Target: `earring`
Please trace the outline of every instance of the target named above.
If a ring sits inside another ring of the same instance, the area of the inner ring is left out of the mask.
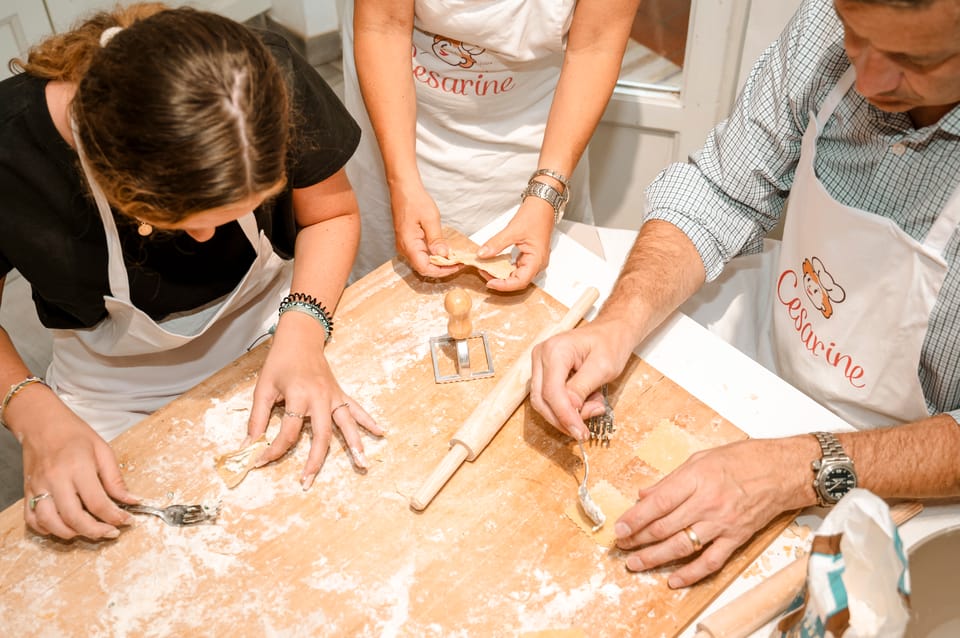
[[[138,224],[137,231],[140,236],[145,237],[149,236],[153,231],[153,226],[148,223],[138,219]]]

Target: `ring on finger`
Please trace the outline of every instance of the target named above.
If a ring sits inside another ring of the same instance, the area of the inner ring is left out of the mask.
[[[345,407],[349,408],[349,402],[344,402],[334,407],[331,411],[331,417],[338,410]]]
[[[46,498],[50,498],[51,496],[48,492],[43,492],[31,497],[28,501],[29,510],[34,511],[38,503],[42,500]]]
[[[300,419],[304,419],[307,415],[302,413],[291,411],[284,409],[283,414],[288,417],[291,417]]]
[[[683,531],[686,535],[690,541],[693,547],[694,552],[698,552],[702,549],[703,545],[698,535],[693,531],[692,526],[688,526],[683,529]]]

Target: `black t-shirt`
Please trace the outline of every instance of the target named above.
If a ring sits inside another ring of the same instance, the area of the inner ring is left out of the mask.
[[[30,282],[40,320],[46,327],[74,329],[95,326],[106,314],[103,297],[109,294],[106,240],[99,212],[86,187],[76,152],[66,143],[55,128],[45,100],[46,81],[22,73],[0,82],[0,274],[15,268]],[[208,242],[196,242],[184,232],[157,231],[145,238],[138,236],[134,222],[115,213],[134,305],[155,319],[199,307],[232,291],[253,262],[254,251],[236,221],[220,227]],[[295,126],[287,162],[287,189],[255,211],[257,222],[280,256],[291,259],[297,230],[290,189],[311,186],[331,176],[342,168],[359,143],[360,129],[320,75],[279,36],[269,32],[258,32],[279,64],[291,90]]]

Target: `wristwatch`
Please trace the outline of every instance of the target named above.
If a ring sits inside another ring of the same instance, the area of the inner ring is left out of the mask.
[[[554,224],[559,223],[563,217],[565,207],[569,198],[569,189],[567,186],[562,193],[549,184],[537,180],[531,179],[521,195],[521,202],[531,195],[544,200],[552,206],[554,210]]]
[[[857,486],[857,478],[853,461],[844,451],[838,439],[832,433],[824,432],[816,432],[812,434],[817,438],[822,450],[822,458],[813,461],[811,465],[815,475],[813,485],[818,498],[819,505],[823,507],[834,505],[847,493]]]

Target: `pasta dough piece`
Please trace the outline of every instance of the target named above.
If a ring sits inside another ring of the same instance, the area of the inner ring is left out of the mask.
[[[624,497],[613,485],[602,479],[590,487],[590,493],[593,500],[610,518],[610,523],[593,533],[594,524],[591,520],[583,511],[578,501],[574,501],[566,508],[565,513],[583,532],[594,539],[600,546],[612,547],[616,541],[613,522],[629,508],[635,504],[635,500]]]
[[[265,434],[246,447],[220,456],[215,459],[215,466],[218,473],[229,488],[235,487],[243,480],[263,451],[269,445]]]
[[[476,256],[476,252],[450,249],[447,258],[439,255],[431,255],[429,259],[432,264],[444,266],[462,264],[475,267],[488,273],[498,279],[507,279],[515,268],[511,261],[510,254],[502,254],[489,258],[481,259]]]
[[[657,424],[646,436],[634,451],[635,455],[649,465],[655,468],[664,474],[668,474],[685,461],[694,453],[710,446],[676,425],[668,419],[661,419]]]

